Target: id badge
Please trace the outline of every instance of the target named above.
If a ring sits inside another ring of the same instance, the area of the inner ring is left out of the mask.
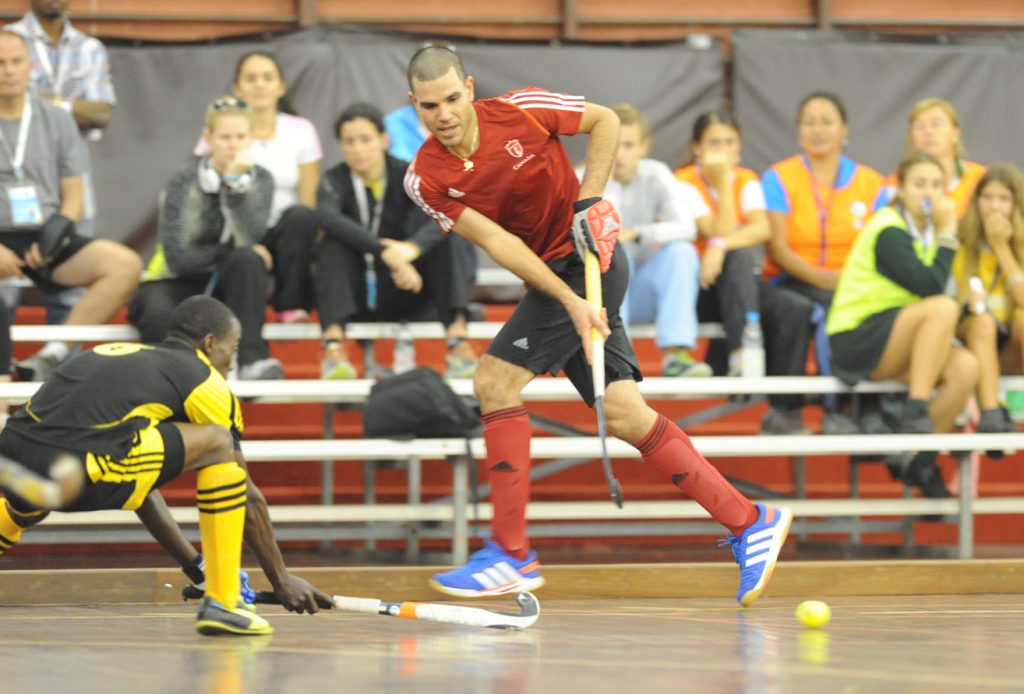
[[[43,224],[43,218],[35,186],[31,185],[11,186],[6,189],[10,204],[12,221],[15,226],[37,226]]]

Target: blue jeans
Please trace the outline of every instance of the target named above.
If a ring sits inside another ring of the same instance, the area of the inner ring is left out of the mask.
[[[699,286],[699,259],[695,248],[689,241],[675,241],[665,245],[654,254],[638,265],[630,248],[626,247],[630,268],[630,284],[620,312],[625,325],[655,323],[655,341],[659,348],[681,347],[692,348],[696,345],[698,325],[696,308]]]

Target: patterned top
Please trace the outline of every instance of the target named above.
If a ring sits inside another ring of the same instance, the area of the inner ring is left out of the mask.
[[[59,41],[55,44],[42,28],[34,14],[30,12],[20,21],[7,25],[6,29],[22,35],[28,44],[33,66],[31,81],[33,91],[38,94],[51,94],[66,100],[77,99],[115,104],[116,100],[110,74],[109,59],[104,45],[97,39],[74,28],[66,15],[64,22],[64,30]]]
[[[577,134],[584,109],[584,97],[553,93],[534,86],[498,97],[475,102],[480,138],[478,150],[470,158],[475,166],[468,170],[461,158],[451,153],[433,136],[426,140],[407,171],[405,182],[406,192],[445,232],[449,232],[467,206],[479,212],[520,238],[544,261],[563,257],[574,251],[571,238],[572,207],[578,196],[579,186],[572,165],[557,136]]]

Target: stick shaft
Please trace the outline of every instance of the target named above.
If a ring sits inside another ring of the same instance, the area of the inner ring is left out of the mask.
[[[599,436],[601,443],[603,469],[613,502],[618,506],[622,507],[622,498],[621,485],[614,476],[607,450],[607,435],[604,405],[605,377],[605,339],[597,329],[592,329],[592,352],[591,356],[592,382],[595,399],[595,411],[597,418]],[[603,307],[603,298],[599,260],[596,254],[588,250],[585,256],[585,289],[587,302],[599,312]]]
[[[532,607],[526,614],[516,615],[496,612],[480,608],[434,603],[425,603],[410,601],[390,602],[372,598],[363,598],[334,595],[333,600],[333,607],[343,611],[371,614],[423,621],[468,626],[510,629],[524,629],[535,623],[539,615],[539,610]],[[278,598],[273,591],[256,591],[256,602],[264,604],[281,604]],[[536,606],[536,600],[531,598],[533,605]]]

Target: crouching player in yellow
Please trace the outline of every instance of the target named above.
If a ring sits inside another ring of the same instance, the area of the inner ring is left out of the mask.
[[[135,511],[153,535],[195,581],[206,580],[206,594],[198,609],[196,627],[201,634],[270,634],[273,627],[240,600],[240,564],[243,535],[284,606],[295,612],[316,612],[319,605],[330,605],[330,598],[302,579],[289,574],[275,541],[265,499],[249,479],[239,445],[243,426],[240,406],[224,379],[240,340],[240,322],[224,304],[207,296],[194,296],[181,303],[171,315],[167,341],[155,346],[126,343],[104,344],[63,363],[0,433],[0,453],[19,461],[35,472],[42,475],[60,453],[72,453],[85,468],[85,483],[79,495],[58,511],[86,511],[121,508]],[[197,470],[197,497],[205,572],[201,569],[203,560],[177,527],[157,489],[170,480],[190,471]],[[47,513],[9,492],[0,502],[0,553],[9,550],[19,539],[23,530],[41,521]]]

